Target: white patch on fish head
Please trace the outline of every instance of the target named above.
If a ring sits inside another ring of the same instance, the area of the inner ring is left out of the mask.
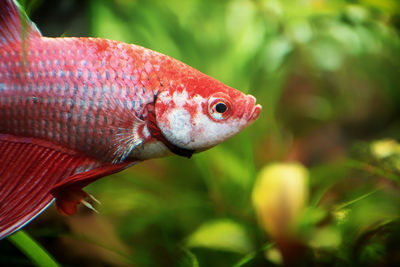
[[[196,152],[205,150],[218,144],[239,132],[254,121],[258,116],[261,109],[260,105],[255,105],[255,98],[240,93],[239,97],[232,99],[227,95],[222,93],[216,93],[206,98],[197,94],[191,95],[185,90],[179,90],[172,94],[167,91],[161,93],[158,97],[156,105],[156,113],[157,125],[166,139],[174,145],[180,148],[191,150]]]
[[[169,136],[175,136],[173,137],[175,140],[179,140],[179,143],[185,144],[189,144],[191,140],[191,134],[193,130],[193,126],[191,123],[191,117],[190,113],[184,108],[180,107],[172,110],[168,114],[167,119],[169,122],[170,126],[167,132]]]
[[[192,116],[187,109],[188,104],[194,101],[189,101],[189,97],[185,89],[179,92],[175,91],[171,96],[170,92],[166,91],[162,93],[157,97],[156,110],[157,125],[166,139],[173,144],[181,148],[185,148],[191,141],[191,136],[193,131]]]

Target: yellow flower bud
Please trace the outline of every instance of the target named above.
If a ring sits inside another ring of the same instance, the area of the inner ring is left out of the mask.
[[[377,159],[381,159],[395,155],[400,155],[400,145],[396,140],[390,139],[382,139],[384,140],[379,140],[372,143],[371,145],[371,149],[372,153]]]
[[[259,174],[253,190],[252,197],[253,204],[257,214],[264,229],[275,239],[285,239],[296,234],[296,228],[299,218],[302,214],[308,202],[308,170],[302,165],[295,163],[276,163],[265,166]]]

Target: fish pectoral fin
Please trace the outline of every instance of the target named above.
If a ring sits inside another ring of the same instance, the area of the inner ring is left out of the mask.
[[[79,153],[40,139],[21,137],[5,134],[0,134],[0,239],[18,230],[34,218],[50,205],[54,198],[50,192],[58,183],[58,185],[64,181],[73,181],[72,177],[77,177],[77,172],[87,172],[92,169],[96,169],[102,165],[98,160],[88,157]],[[88,196],[83,191],[75,190],[74,194],[67,196],[75,200]],[[79,184],[80,188],[90,183],[91,179],[86,181],[87,182]]]
[[[60,213],[64,215],[71,215],[76,213],[77,207],[78,204],[82,203],[86,206],[89,206],[84,202],[91,204],[84,199],[92,199],[96,200],[94,197],[82,190],[82,188],[95,181],[103,177],[120,171],[139,162],[137,161],[133,161],[131,162],[125,162],[117,164],[104,164],[97,168],[90,170],[86,172],[78,173],[60,182],[53,187],[50,192],[55,198],[57,207]]]
[[[148,131],[146,122],[139,118],[133,113],[129,115],[129,120],[123,121],[117,123],[118,127],[113,126],[115,134],[112,136],[113,141],[113,145],[110,151],[110,156],[113,162],[114,163],[118,163],[123,161],[131,154],[132,150],[136,148],[145,142],[150,136],[150,132]]]

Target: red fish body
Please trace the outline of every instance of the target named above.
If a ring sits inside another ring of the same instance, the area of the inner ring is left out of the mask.
[[[0,3],[0,238],[17,230],[42,211],[55,198],[59,210],[66,214],[73,214],[78,203],[88,196],[81,188],[95,180],[128,167],[142,160],[173,154],[189,157],[194,153],[210,148],[242,130],[258,117],[261,107],[255,104],[255,98],[235,90],[172,58],[139,46],[108,40],[92,38],[44,38],[24,15],[19,16],[18,8],[12,0],[5,0]]]
[[[162,90],[163,84],[169,84],[172,75],[166,76],[175,62],[168,57],[138,46],[108,40],[89,38],[45,38],[36,36],[26,40],[26,52],[23,56],[21,44],[17,43],[1,51],[0,80],[7,90],[1,90],[0,107],[1,117],[0,130],[11,134],[35,137],[57,143],[83,152],[98,159],[119,161],[128,155],[131,148],[129,139],[135,120],[146,117],[149,105],[153,105],[157,94]],[[138,129],[140,138],[150,139],[150,133],[143,128]],[[184,65],[186,74],[194,69]],[[179,77],[174,77],[173,81],[179,81]]]

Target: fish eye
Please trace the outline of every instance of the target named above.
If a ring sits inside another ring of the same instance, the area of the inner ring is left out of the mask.
[[[224,103],[220,102],[216,104],[215,108],[218,113],[224,113],[227,109],[227,107]]]
[[[226,119],[230,116],[231,112],[231,106],[229,102],[225,99],[221,98],[215,98],[213,97],[209,99],[209,114],[213,120],[222,120]]]

